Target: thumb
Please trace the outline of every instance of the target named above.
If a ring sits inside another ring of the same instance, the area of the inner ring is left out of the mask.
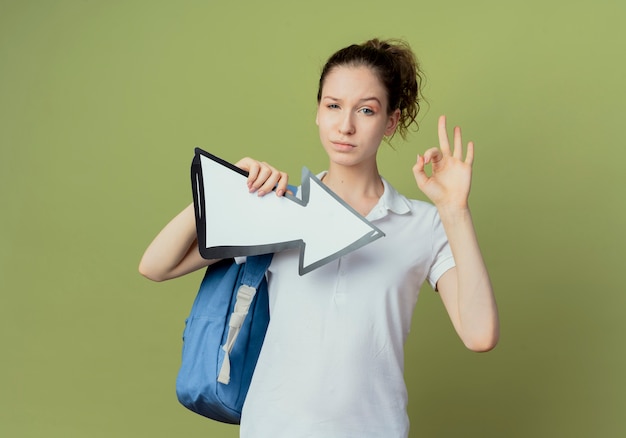
[[[424,166],[425,166],[425,157],[418,154],[416,163],[412,168],[415,179],[419,187],[422,187],[428,181],[428,177],[425,172]]]

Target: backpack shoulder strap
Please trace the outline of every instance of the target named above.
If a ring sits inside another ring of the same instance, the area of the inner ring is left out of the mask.
[[[262,254],[264,255],[252,256],[247,256],[243,269],[242,284],[257,289],[261,283],[264,276],[272,261],[273,254]]]
[[[253,300],[271,262],[273,254],[265,254],[257,256],[248,256],[244,264],[241,281],[236,291],[236,300],[233,312],[230,316],[226,343],[222,347],[225,353],[224,359],[221,366],[217,381],[227,385],[230,381],[230,354],[248,313]]]

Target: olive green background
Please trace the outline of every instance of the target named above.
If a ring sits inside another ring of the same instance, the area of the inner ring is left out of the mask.
[[[421,129],[404,142],[397,138],[393,147],[381,147],[381,172],[407,196],[421,198],[410,171],[415,155],[436,144],[436,119],[443,112],[476,143],[475,173],[471,203],[479,236],[497,294],[502,323],[501,343],[490,354],[469,353],[455,336],[437,295],[424,286],[407,347],[406,376],[409,389],[412,437],[614,437],[626,435],[625,273],[624,120],[626,115],[624,2],[617,1],[405,1],[230,2],[204,1],[0,1],[0,289],[0,437],[236,437],[239,429],[206,420],[180,407],[174,393],[183,324],[202,274],[160,284],[143,279],[136,271],[142,252],[159,229],[191,200],[189,167],[196,145],[232,161],[249,154],[287,170],[297,184],[303,164],[317,172],[326,165],[314,122],[317,79],[325,58],[340,47],[375,36],[407,38],[421,59],[428,78],[425,93],[429,101],[420,116]]]

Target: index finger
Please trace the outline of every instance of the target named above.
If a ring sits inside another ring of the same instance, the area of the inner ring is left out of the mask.
[[[276,186],[276,193],[278,196],[282,196],[286,193],[293,194],[288,188],[288,174],[285,172],[279,172],[279,178],[280,178]]]

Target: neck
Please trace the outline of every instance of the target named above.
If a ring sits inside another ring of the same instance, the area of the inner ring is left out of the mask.
[[[328,171],[324,176],[322,180],[324,184],[357,211],[365,217],[382,196],[384,191],[384,187],[376,165],[371,166],[365,169],[357,166],[351,167],[338,166],[331,163]]]

